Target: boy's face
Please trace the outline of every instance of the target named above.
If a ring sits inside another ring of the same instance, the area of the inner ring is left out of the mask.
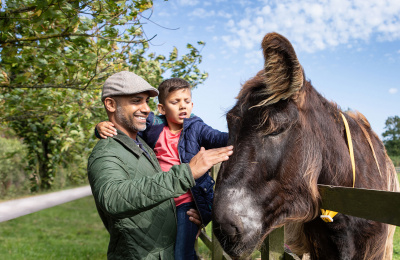
[[[165,100],[164,104],[158,104],[158,109],[161,114],[165,115],[169,126],[170,130],[175,131],[182,129],[184,119],[190,117],[192,111],[193,105],[191,98],[191,93],[190,89],[184,88],[186,89],[180,89],[169,93]]]

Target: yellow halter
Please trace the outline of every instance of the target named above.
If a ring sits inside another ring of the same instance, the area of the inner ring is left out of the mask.
[[[350,157],[352,166],[353,174],[353,189],[355,186],[355,163],[353,147],[350,130],[348,123],[344,115],[341,113],[344,122],[346,133],[348,144]],[[380,168],[374,149],[370,136],[365,128],[358,122],[357,122],[368,142],[377,166],[377,168],[380,174],[381,177],[382,175]],[[327,210],[321,209],[321,213],[322,213],[320,217],[326,222],[333,222],[333,218],[338,212]]]
[[[353,176],[353,187],[354,189],[355,181],[355,163],[353,146],[351,136],[350,129],[347,120],[343,114],[341,113],[344,122],[346,133],[348,144],[349,152],[352,166]],[[326,222],[333,222],[333,218],[338,212],[327,210],[321,209],[321,213],[320,218]],[[376,160],[375,154],[374,152],[374,156]],[[378,168],[379,170],[379,166],[378,164]]]

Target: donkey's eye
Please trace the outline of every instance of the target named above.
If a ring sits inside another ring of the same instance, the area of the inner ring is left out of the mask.
[[[279,131],[275,131],[273,132],[268,134],[268,136],[276,136],[282,132]]]
[[[272,132],[268,133],[268,136],[276,136],[282,133],[282,131],[283,133],[285,129],[284,128],[280,128]]]

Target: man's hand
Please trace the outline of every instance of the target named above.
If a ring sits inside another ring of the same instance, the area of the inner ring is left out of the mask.
[[[113,123],[108,121],[104,121],[99,123],[96,125],[96,128],[101,138],[105,139],[108,137],[112,137],[117,134],[116,128],[115,128]]]
[[[200,177],[205,173],[214,165],[221,162],[228,160],[230,155],[232,155],[233,151],[233,146],[224,147],[220,148],[205,150],[205,148],[201,147],[200,151],[193,157],[189,163],[194,179],[198,179]]]

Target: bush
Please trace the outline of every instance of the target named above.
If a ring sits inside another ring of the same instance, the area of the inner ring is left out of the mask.
[[[19,195],[29,194],[29,177],[26,173],[24,169],[26,168],[27,164],[25,160],[26,156],[26,148],[19,139],[13,138],[8,138],[0,137],[0,194],[2,198],[9,198],[14,197],[18,194]]]
[[[0,128],[0,196],[2,200],[14,199],[19,197],[23,197],[32,194],[31,187],[31,182],[30,178],[32,177],[31,171],[28,171],[27,154],[27,148],[23,143],[23,141],[17,138],[11,133],[4,131]],[[57,167],[57,170],[54,177],[54,182],[50,190],[54,191],[72,187],[80,186],[88,184],[86,169],[87,159],[90,151],[85,151],[84,153],[72,155],[67,155]]]
[[[389,156],[391,159],[395,167],[400,167],[400,156]]]

